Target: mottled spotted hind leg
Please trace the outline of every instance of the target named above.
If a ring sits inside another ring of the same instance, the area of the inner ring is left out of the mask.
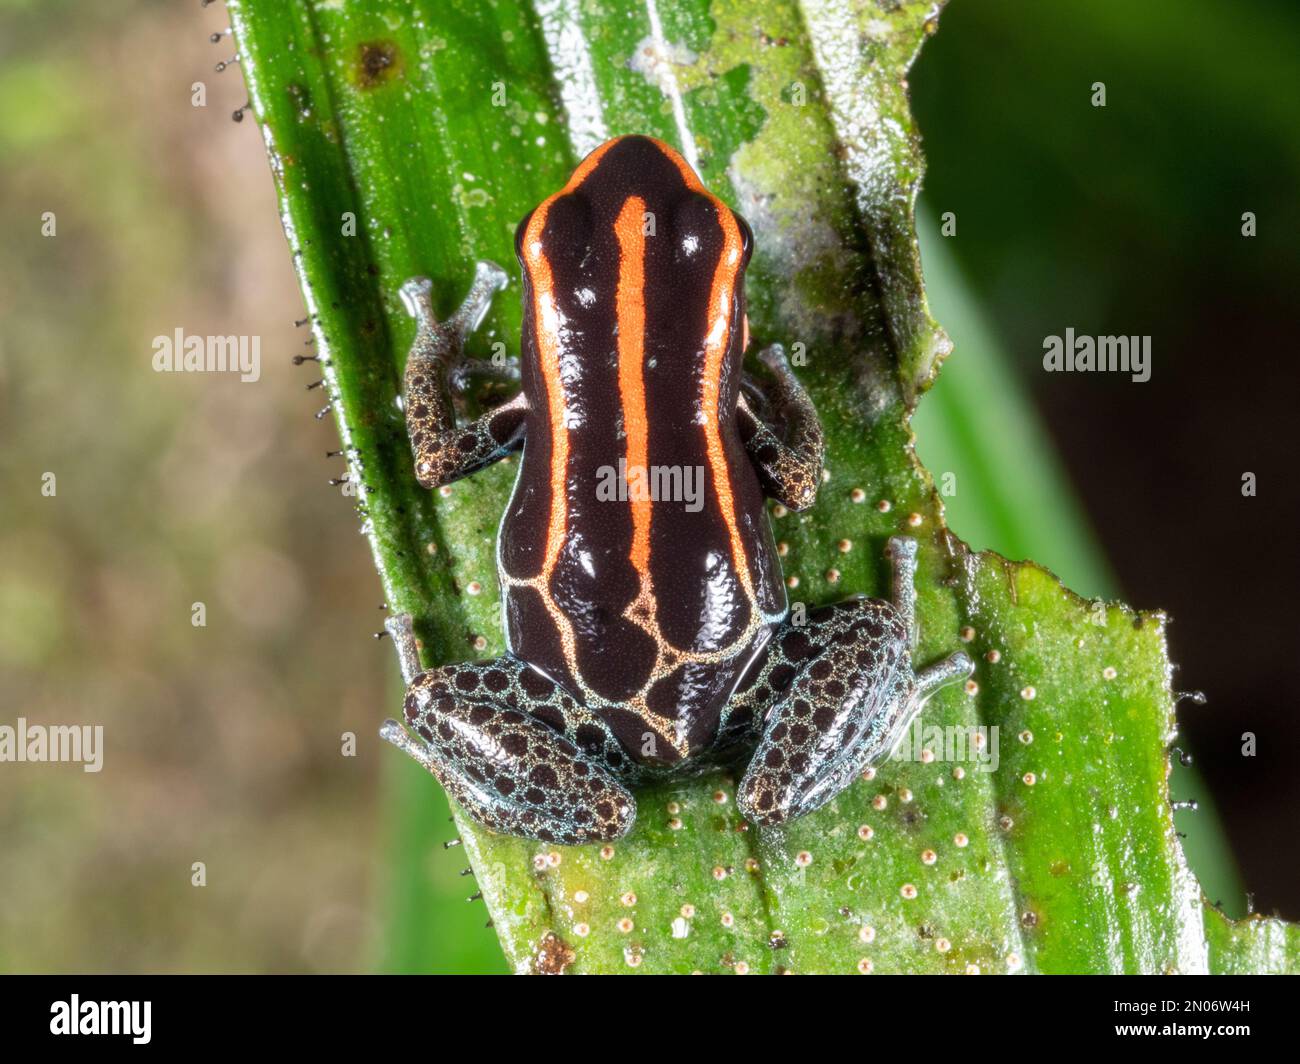
[[[787,624],[778,634],[761,675],[742,698],[771,703],[761,737],[738,791],[738,804],[745,817],[760,825],[776,825],[817,809],[840,793],[869,765],[889,755],[927,699],[935,690],[968,676],[974,665],[961,651],[916,674],[912,667],[912,648],[915,642],[914,581],[916,542],[908,537],[894,537],[888,545],[893,567],[893,602],[860,598],[811,612],[804,625]]]
[[[506,273],[492,263],[478,262],[471,290],[457,311],[446,322],[438,322],[432,308],[432,283],[426,278],[411,278],[399,291],[407,311],[417,320],[416,334],[408,355],[404,378],[405,420],[415,459],[416,477],[424,487],[432,488],[470,474],[499,459],[520,444],[525,408],[522,394],[488,412],[469,425],[457,427],[450,389],[463,390],[468,377],[485,375],[508,379],[518,374],[512,369],[461,357],[467,336],[481,323],[495,293],[506,284]]]
[[[388,621],[408,685],[405,701],[405,728],[395,720],[386,720],[379,734],[424,766],[474,819],[490,829],[517,836],[570,845],[616,839],[629,831],[635,819],[635,801],[615,775],[624,762],[613,736],[553,683],[514,657],[449,665],[421,673],[408,617]]]
[[[854,753],[852,775],[869,765],[889,757],[931,695],[942,688],[969,677],[974,667],[968,655],[960,650],[918,671],[913,670],[912,659],[919,637],[915,611],[915,579],[917,543],[912,537],[894,536],[889,541],[886,549],[892,564],[892,603],[905,627],[910,683],[906,698],[891,708],[893,712],[883,717],[880,726],[869,730],[864,741]]]

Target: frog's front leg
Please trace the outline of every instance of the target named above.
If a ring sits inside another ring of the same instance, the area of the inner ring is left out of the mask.
[[[465,341],[485,315],[494,294],[506,284],[506,273],[492,263],[478,262],[472,288],[459,308],[446,322],[438,322],[432,310],[432,284],[427,278],[411,278],[399,291],[406,309],[417,321],[417,331],[408,355],[404,377],[405,420],[415,458],[416,476],[423,487],[432,488],[470,474],[499,459],[520,444],[526,407],[522,394],[485,414],[468,426],[457,427],[449,386],[481,371],[462,357]]]
[[[460,663],[421,672],[409,615],[391,617],[386,626],[396,645],[407,690],[405,701],[405,728],[393,719],[385,720],[379,734],[424,766],[478,823],[498,832],[568,845],[617,839],[628,832],[635,819],[635,801],[615,775],[626,763],[611,732],[556,685],[519,660],[508,656],[489,661]]]
[[[760,825],[778,824],[817,809],[846,788],[865,767],[889,755],[929,696],[940,688],[969,676],[974,664],[962,651],[916,673],[911,660],[915,637],[915,593],[916,541],[907,537],[895,537],[888,543],[894,572],[892,602],[873,599],[850,600],[812,612],[803,626],[787,624],[778,634],[759,680],[743,696],[749,699],[767,699],[771,705],[760,740],[738,790],[737,803],[746,818]]]
[[[756,414],[742,393],[737,408],[737,423],[741,437],[766,494],[793,510],[802,511],[813,505],[821,481],[825,450],[824,437],[816,411],[808,395],[791,370],[781,345],[773,343],[756,356],[771,374],[770,383],[760,384],[750,378],[746,386],[761,388],[776,424],[769,424]]]

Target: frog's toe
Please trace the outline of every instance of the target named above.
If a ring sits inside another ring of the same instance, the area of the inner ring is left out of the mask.
[[[846,766],[838,765],[820,776],[801,775],[784,766],[776,769],[765,763],[751,765],[739,785],[736,799],[739,811],[749,822],[761,827],[775,826],[797,818],[824,805],[843,789],[851,775],[844,770]]]
[[[409,688],[405,706],[406,723],[414,736],[391,721],[381,735],[422,763],[478,823],[501,833],[569,845],[609,841],[626,835],[636,819],[634,797],[603,762],[535,717],[512,707],[505,699],[514,693],[509,671],[517,666],[488,662],[448,666],[421,675]]]
[[[736,801],[739,810],[746,820],[758,826],[773,826],[789,819],[787,786],[783,785],[778,776],[772,772],[756,771],[751,768],[744,776],[738,788]]]

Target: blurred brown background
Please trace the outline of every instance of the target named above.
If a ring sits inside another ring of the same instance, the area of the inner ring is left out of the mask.
[[[0,244],[0,460],[5,490],[0,528],[0,722],[101,723],[105,730],[104,770],[96,776],[73,765],[0,765],[0,970],[336,970],[368,966],[378,944],[373,912],[383,888],[375,729],[392,666],[389,649],[369,637],[380,622],[378,585],[348,501],[326,483],[340,468],[323,456],[338,445],[332,421],[311,418],[323,401],[303,388],[320,375],[290,362],[305,338],[292,324],[303,315],[257,128],[229,117],[246,98],[239,67],[213,73],[234,47],[207,38],[227,25],[221,6],[193,4],[4,4],[0,48],[0,190],[6,237]],[[242,384],[234,375],[154,373],[151,340],[181,327],[189,334],[260,335],[261,381]],[[358,757],[340,756],[344,731],[358,733]],[[206,862],[207,887],[190,886],[194,861]],[[207,107],[190,105],[195,81],[207,84]],[[192,603],[206,603],[206,627],[191,626]],[[57,496],[40,495],[45,472],[57,474]],[[46,211],[56,214],[57,236],[40,235]]]

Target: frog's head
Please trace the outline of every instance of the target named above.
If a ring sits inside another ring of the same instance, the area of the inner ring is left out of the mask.
[[[608,141],[585,158],[564,187],[523,219],[516,232],[516,251],[524,273],[526,298],[540,293],[540,317],[555,312],[558,331],[579,334],[597,344],[590,352],[612,351],[616,337],[633,323],[644,337],[645,364],[672,372],[712,364],[730,381],[747,340],[743,278],[753,247],[752,233],[744,219],[707,190],[683,155],[659,140],[643,136],[624,136]]]

